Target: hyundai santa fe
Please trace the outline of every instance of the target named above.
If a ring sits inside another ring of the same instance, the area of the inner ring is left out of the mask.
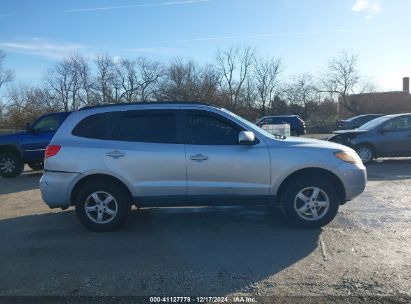
[[[276,204],[280,205],[290,220],[296,225],[309,228],[325,226],[336,216],[339,206],[362,193],[366,184],[366,170],[358,155],[351,148],[338,144],[324,141],[271,135],[252,123],[224,109],[200,103],[141,103],[109,105],[84,108],[72,113],[58,130],[45,152],[45,170],[40,182],[42,197],[49,207],[65,209],[74,205],[79,219],[85,226],[94,231],[111,231],[123,224],[133,204],[139,208],[156,207]]]

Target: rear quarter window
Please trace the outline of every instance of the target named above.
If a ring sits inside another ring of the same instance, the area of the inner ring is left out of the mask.
[[[118,120],[119,114],[120,116],[119,112],[110,112],[106,113],[100,113],[88,116],[79,122],[73,130],[72,134],[79,137],[89,138],[96,139],[106,139],[112,127],[114,122]]]

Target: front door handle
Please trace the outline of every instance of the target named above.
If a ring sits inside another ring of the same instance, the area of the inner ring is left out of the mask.
[[[199,162],[203,161],[208,160],[208,157],[201,154],[198,154],[190,156],[190,160],[191,160]]]
[[[106,155],[106,156],[111,157],[115,159],[118,159],[125,156],[125,154],[117,150],[111,152],[108,152]]]

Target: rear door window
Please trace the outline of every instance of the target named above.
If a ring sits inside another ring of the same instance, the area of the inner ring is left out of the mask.
[[[167,143],[171,144],[180,143],[178,134],[177,115],[176,111],[160,110],[139,110],[135,111],[129,111],[123,112],[122,116],[116,123],[109,136],[109,140],[136,142],[159,143]]]

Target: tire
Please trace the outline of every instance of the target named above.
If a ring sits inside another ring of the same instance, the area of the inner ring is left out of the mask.
[[[297,226],[305,228],[319,228],[325,226],[333,220],[338,212],[339,204],[337,193],[333,185],[326,178],[316,177],[305,175],[297,178],[291,181],[286,187],[281,199],[284,211],[287,217]]]
[[[127,192],[123,188],[115,184],[110,184],[106,182],[101,182],[97,183],[91,183],[84,186],[79,192],[76,198],[76,202],[75,206],[77,215],[82,224],[92,231],[103,232],[113,231],[121,226],[125,221],[129,213],[131,206],[131,198]],[[106,204],[104,204],[104,200],[109,199],[109,195],[113,198]],[[91,211],[86,212],[86,208]],[[110,213],[106,212],[110,209]]]
[[[355,149],[356,153],[360,156],[361,159],[364,164],[368,164],[372,162],[374,160],[375,156],[374,150],[371,146],[367,145],[358,145]]]
[[[28,164],[27,164],[31,169],[35,171],[39,171],[44,169],[44,163],[41,161],[37,162],[28,162]]]
[[[19,176],[23,171],[24,167],[24,163],[20,156],[15,153],[11,152],[3,152],[5,153],[0,153],[0,175],[4,178],[13,178]]]

